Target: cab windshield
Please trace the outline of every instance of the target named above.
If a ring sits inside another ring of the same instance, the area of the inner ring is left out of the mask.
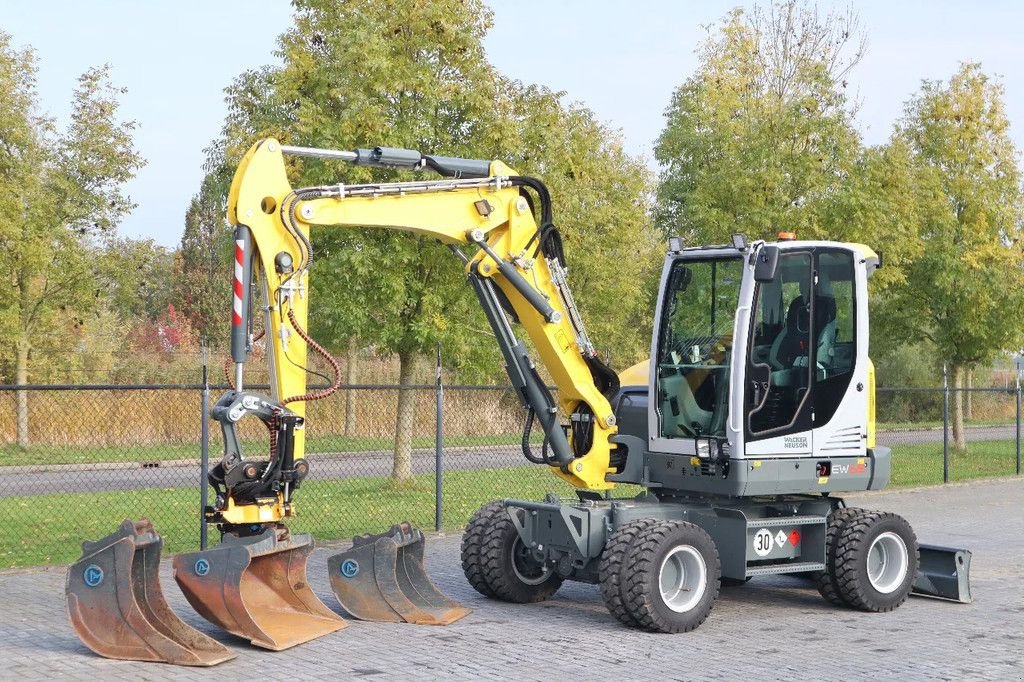
[[[703,436],[724,437],[728,412],[730,364],[734,324],[743,270],[742,257],[676,261],[671,268],[662,309],[657,356],[657,386],[661,436],[683,438]]]

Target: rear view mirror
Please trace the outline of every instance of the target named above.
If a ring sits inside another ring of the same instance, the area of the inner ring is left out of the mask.
[[[768,283],[774,281],[777,275],[779,256],[779,247],[772,245],[765,245],[757,253],[754,271],[754,277],[756,282],[761,283]]]

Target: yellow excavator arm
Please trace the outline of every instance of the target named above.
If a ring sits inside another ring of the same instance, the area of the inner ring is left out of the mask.
[[[597,357],[569,291],[559,238],[550,220],[550,198],[541,182],[520,176],[501,162],[425,156],[409,150],[381,148],[348,152],[283,146],[270,138],[251,147],[234,176],[229,197],[228,219],[235,227],[235,295],[232,332],[235,390],[214,412],[228,439],[232,406],[237,420],[242,415],[243,367],[252,344],[249,293],[253,279],[262,280],[270,361],[272,399],[259,406],[250,398],[251,411],[285,409],[295,423],[286,467],[298,461],[304,467],[303,415],[307,391],[307,323],[309,299],[308,272],[312,257],[308,235],[312,225],[396,230],[430,237],[448,245],[462,262],[502,350],[509,376],[530,416],[539,420],[545,434],[545,450],[534,458],[550,465],[552,472],[581,489],[604,490],[614,486],[606,480],[617,426],[608,397],[617,386],[617,378]],[[335,159],[362,165],[410,169],[431,168],[448,177],[439,180],[291,188],[286,175],[285,154]],[[217,520],[228,523],[263,523],[292,514],[286,475],[284,489],[239,501],[226,484]],[[557,389],[557,401],[553,400],[509,322],[510,318],[521,323]],[[220,477],[247,460],[229,447]],[[540,226],[535,218],[530,191],[540,200]],[[263,472],[250,465],[249,473],[259,479]],[[462,252],[462,245],[475,247],[472,256]],[[560,415],[569,415],[569,426],[563,427]]]

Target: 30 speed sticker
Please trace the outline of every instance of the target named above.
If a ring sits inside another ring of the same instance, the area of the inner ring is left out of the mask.
[[[766,528],[762,528],[753,536],[753,548],[756,555],[760,557],[766,557],[772,550],[775,543],[774,539],[770,531]]]

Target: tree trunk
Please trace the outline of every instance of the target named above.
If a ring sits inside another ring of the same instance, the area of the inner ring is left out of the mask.
[[[346,360],[346,370],[345,381],[346,385],[350,386],[354,384],[356,380],[356,367],[358,348],[356,340],[353,336],[349,341]],[[345,436],[350,436],[354,435],[355,429],[355,391],[351,389],[346,390],[345,405],[345,413],[344,432]]]
[[[29,400],[27,391],[16,391],[16,439],[18,447],[26,450],[30,444],[29,427]],[[16,384],[20,386],[28,384],[28,368],[30,345],[26,339],[21,339],[16,342]]]
[[[399,356],[400,367],[399,380],[400,385],[397,409],[393,461],[392,479],[396,481],[403,481],[409,479],[412,474],[412,441],[415,412],[415,391],[407,387],[412,383],[416,356],[411,352],[401,352]]]
[[[965,451],[967,446],[964,428],[964,402],[963,398],[964,392],[960,389],[964,388],[966,368],[960,365],[953,365],[953,388],[957,390],[952,391],[952,432],[954,448],[959,451]]]
[[[966,386],[965,399],[966,403],[965,412],[965,419],[969,421],[973,419],[973,394],[971,390],[973,386],[973,368],[968,368],[966,371]]]

